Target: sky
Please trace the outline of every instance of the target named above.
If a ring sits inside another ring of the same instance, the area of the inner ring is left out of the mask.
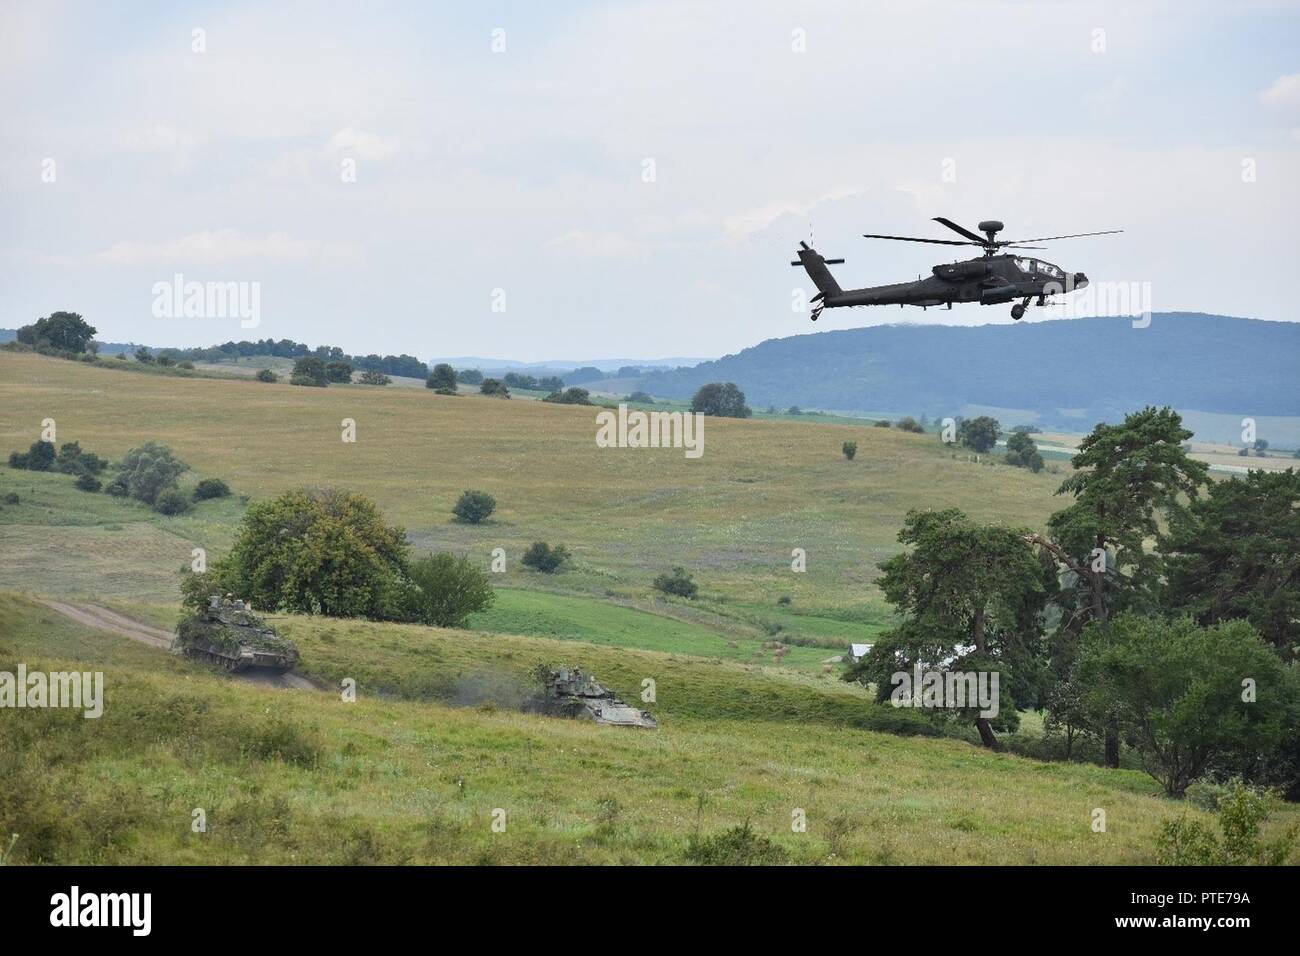
[[[60,309],[82,313],[104,340],[187,346],[266,337],[340,346],[352,354],[472,355],[525,360],[724,355],[773,337],[902,321],[974,325],[1010,321],[1006,307],[831,309],[812,327],[805,302],[815,289],[789,262],[800,239],[847,263],[834,269],[844,288],[909,280],[962,253],[958,248],[865,240],[862,232],[947,238],[931,217],[1005,222],[1004,239],[1123,228],[1122,235],[1058,241],[1040,256],[1100,282],[1140,286],[1152,311],[1201,311],[1295,322],[1300,159],[1300,5],[1289,2],[836,2],[276,3],[0,3],[0,327],[13,328]],[[187,310],[167,294],[177,278],[203,290],[233,282],[244,297]],[[1070,313],[1032,309],[1028,321]]]

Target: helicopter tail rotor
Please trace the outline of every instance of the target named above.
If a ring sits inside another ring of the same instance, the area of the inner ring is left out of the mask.
[[[831,304],[831,300],[842,293],[841,288],[826,266],[844,263],[844,259],[826,259],[805,242],[800,242],[801,249],[797,250],[798,260],[791,262],[791,266],[804,268],[818,290],[818,294],[812,300],[814,306],[811,317],[815,322],[824,308]]]

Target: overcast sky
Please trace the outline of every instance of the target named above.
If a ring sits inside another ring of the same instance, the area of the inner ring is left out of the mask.
[[[339,345],[348,351],[536,359],[724,355],[771,337],[902,320],[973,324],[1010,321],[1006,307],[830,310],[815,327],[791,307],[793,290],[812,286],[787,263],[810,231],[846,287],[905,280],[953,257],[948,247],[866,241],[861,232],[946,236],[928,217],[1004,220],[1007,238],[1122,228],[1124,235],[1062,241],[1041,256],[1097,280],[1149,283],[1152,307],[1295,320],[1300,196],[1300,11],[1295,3],[905,2],[410,3],[0,3],[0,326],[15,327],[59,309],[82,312],[105,340],[191,345],[265,336]],[[186,281],[259,283],[260,324],[242,329],[238,317],[156,317],[154,285],[179,273]]]

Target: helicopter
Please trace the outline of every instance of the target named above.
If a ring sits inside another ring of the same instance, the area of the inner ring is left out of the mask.
[[[877,305],[945,306],[950,310],[953,303],[977,302],[982,305],[1000,304],[1022,299],[1011,308],[1012,319],[1021,320],[1032,300],[1042,307],[1049,297],[1082,288],[1089,283],[1084,272],[1069,273],[1048,261],[1001,253],[1003,249],[1042,249],[1025,243],[1120,233],[1122,229],[1019,240],[998,240],[995,236],[1005,228],[1001,221],[989,220],[978,223],[983,237],[942,216],[933,219],[962,236],[961,240],[866,234],[864,238],[982,247],[983,257],[932,266],[933,276],[901,283],[847,290],[842,290],[826,266],[844,263],[845,259],[826,259],[807,243],[801,241],[794,267],[803,266],[819,291],[813,299],[812,321],[816,321],[825,308]]]

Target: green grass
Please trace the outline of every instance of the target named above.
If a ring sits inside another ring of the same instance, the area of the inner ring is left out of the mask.
[[[0,832],[20,834],[12,863],[683,863],[691,834],[714,835],[747,821],[796,863],[1150,863],[1160,822],[1202,812],[1153,796],[1157,786],[1142,773],[1036,762],[987,752],[955,740],[892,736],[789,713],[760,699],[765,686],[780,700],[806,678],[651,653],[592,647],[601,677],[628,693],[646,670],[660,674],[659,731],[639,732],[531,715],[488,705],[461,707],[374,693],[370,667],[408,676],[502,665],[509,672],[574,645],[565,642],[306,620],[283,621],[318,670],[357,669],[359,697],[349,704],[333,692],[285,691],[241,683],[178,658],[79,626],[21,597],[0,594],[0,669],[93,667],[105,672],[105,712],[98,721],[51,709],[8,711],[0,741]],[[1107,811],[1107,833],[1091,832],[1091,812],[1099,806]],[[808,832],[791,832],[791,814],[806,811]],[[1270,831],[1296,822],[1290,807],[1270,822]],[[196,807],[206,812],[207,833],[190,829]],[[491,831],[495,810],[505,810],[506,832]],[[849,688],[810,696],[854,700]]]

